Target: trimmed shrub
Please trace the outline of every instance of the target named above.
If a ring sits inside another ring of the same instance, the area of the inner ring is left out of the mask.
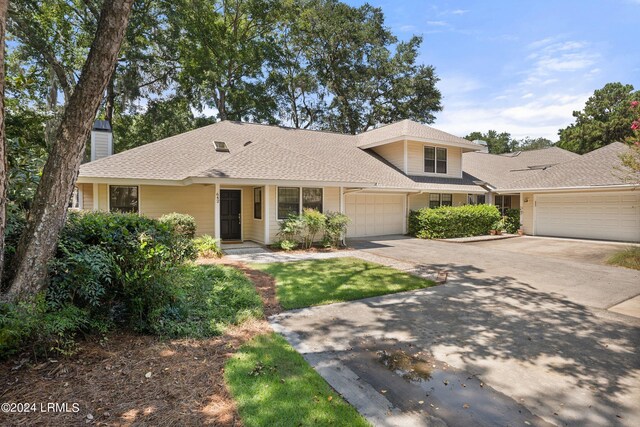
[[[350,218],[346,215],[338,212],[327,212],[324,230],[323,244],[327,247],[339,247],[342,243],[342,237],[346,234],[348,223],[350,222]]]
[[[504,224],[506,233],[515,234],[521,226],[520,219],[521,214],[521,210],[517,208],[505,209]]]
[[[417,211],[411,211],[409,217],[409,234],[419,238],[435,239],[436,238],[451,238],[475,236],[488,234],[494,223],[500,219],[500,214],[497,208],[492,205],[467,205],[456,207],[423,208]]]
[[[206,258],[218,258],[222,256],[222,252],[217,240],[213,237],[209,235],[203,235],[192,240],[198,254],[198,256]]]
[[[177,213],[173,212],[175,213],[166,214],[160,217],[159,220],[162,223],[169,224],[173,229],[176,233],[188,239],[192,239],[195,237],[196,229],[196,224],[195,219],[191,215]]]

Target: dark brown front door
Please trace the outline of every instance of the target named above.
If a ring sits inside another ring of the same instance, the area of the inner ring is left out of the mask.
[[[241,211],[241,190],[223,190],[220,191],[220,235],[222,240],[241,240],[241,235],[240,215]]]

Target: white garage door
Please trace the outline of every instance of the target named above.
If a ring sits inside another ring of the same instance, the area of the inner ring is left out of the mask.
[[[535,234],[539,235],[593,239],[629,241],[636,242],[640,241],[640,191],[631,192],[573,193],[547,195],[535,195]]]
[[[404,195],[353,194],[347,194],[345,198],[346,215],[350,217],[351,221],[348,227],[347,237],[358,237],[382,235],[397,234],[402,234],[404,226]]]

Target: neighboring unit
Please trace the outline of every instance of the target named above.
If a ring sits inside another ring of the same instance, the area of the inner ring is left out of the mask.
[[[224,241],[250,240],[268,245],[276,240],[280,220],[305,208],[342,212],[351,218],[347,237],[357,237],[406,233],[408,212],[419,208],[474,203],[493,203],[503,210],[509,207],[522,208],[522,221],[527,234],[552,235],[633,241],[640,241],[640,209],[638,184],[628,184],[626,177],[616,176],[615,169],[624,145],[615,144],[582,156],[556,148],[498,156],[480,152],[487,148],[409,119],[354,135],[225,121],[113,155],[82,165],[78,181],[79,206],[85,209],[136,212],[153,218],[172,212],[191,214],[196,220],[199,234],[210,234]],[[97,138],[91,140],[112,144],[111,138]],[[95,131],[104,132],[104,125]],[[98,146],[94,150],[109,150]]]

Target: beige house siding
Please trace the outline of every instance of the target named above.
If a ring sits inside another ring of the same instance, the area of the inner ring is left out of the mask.
[[[521,222],[525,234],[533,235],[533,209],[534,211],[533,193],[522,193],[520,198],[522,211],[521,214]]]
[[[214,236],[214,187],[211,185],[199,185],[197,184],[184,187],[141,185],[139,191],[140,214],[145,215],[151,218],[158,218],[165,214],[175,212],[186,214],[193,216],[196,222],[197,229],[196,231],[197,235],[208,234]]]
[[[104,184],[98,184],[97,189],[98,187],[98,210],[103,211],[107,211],[109,210],[108,191],[108,185]]]
[[[373,148],[373,151],[377,153],[396,167],[402,171],[404,171],[404,141],[399,141],[389,144],[387,144]]]
[[[93,184],[79,184],[78,187],[82,194],[82,208],[85,210],[93,210]]]
[[[447,167],[447,174],[442,174],[424,173],[424,146],[442,146],[435,144],[423,143],[412,141],[408,141],[407,145],[408,157],[408,174],[411,175],[436,176],[462,178],[462,150],[457,147],[443,147],[447,149],[447,158],[448,162]]]

